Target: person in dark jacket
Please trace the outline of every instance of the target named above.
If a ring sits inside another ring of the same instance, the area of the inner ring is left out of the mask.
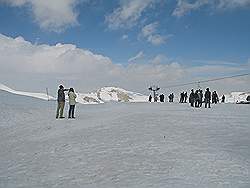
[[[165,98],[164,94],[162,94],[158,97],[160,98],[160,102],[164,102]]]
[[[194,93],[195,106],[195,107],[199,107],[199,90],[196,90],[195,95]]]
[[[179,103],[183,103],[184,101],[184,93],[183,91],[180,95],[180,99]]]
[[[153,96],[149,95],[149,102],[152,102],[152,97]]]
[[[172,92],[169,96],[169,102],[172,103],[174,99],[174,94]]]
[[[223,95],[222,98],[221,103],[225,103],[225,95]]]
[[[199,96],[199,107],[203,106],[202,105],[203,99],[203,93],[201,89],[200,89],[198,94]]]
[[[208,108],[212,107],[210,106],[211,100],[211,91],[210,93],[209,88],[207,88],[205,94],[205,107],[206,109],[208,105]]]
[[[192,107],[194,107],[195,97],[194,99],[195,95],[194,97],[194,92],[192,88],[189,98],[189,102]]]
[[[212,96],[212,102],[213,104],[217,104],[217,103],[219,100],[218,96],[216,91],[213,91]]]
[[[184,103],[187,103],[187,100],[188,96],[186,91],[184,94]]]
[[[63,92],[68,91],[68,89],[64,89],[64,86],[62,85],[60,85],[58,91],[58,95],[57,100],[58,104],[56,114],[56,118],[65,118],[63,115],[64,111],[65,101],[65,93]]]

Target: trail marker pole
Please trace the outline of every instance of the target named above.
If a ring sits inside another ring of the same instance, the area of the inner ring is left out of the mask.
[[[48,88],[46,88],[46,92],[48,99],[49,102],[49,97]]]

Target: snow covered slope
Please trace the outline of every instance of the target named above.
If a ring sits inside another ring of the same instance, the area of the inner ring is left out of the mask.
[[[95,92],[89,93],[83,94],[85,93],[76,93],[77,95],[77,102],[83,104],[99,104],[107,102],[115,101],[116,102],[147,102],[147,96],[137,93],[129,91],[127,91],[123,89],[115,87],[105,87],[100,89]],[[48,96],[44,93],[34,93],[19,91],[14,90],[2,84],[0,84],[0,90],[6,91],[11,93],[20,95],[33,97],[41,99],[48,100]],[[51,100],[55,100],[55,98],[51,96],[49,96],[50,101]],[[67,94],[66,96],[66,101],[67,99]]]
[[[246,102],[247,95],[248,97],[250,94],[250,92],[232,92],[229,94],[225,95],[226,99],[225,97],[225,102],[228,103],[244,102]]]
[[[107,103],[103,105],[78,105],[76,109],[76,119],[55,120],[55,113],[56,106],[54,102],[41,101],[30,97],[23,97],[0,91],[0,100],[4,98],[4,102],[0,101],[0,188],[7,188],[250,188],[250,128],[249,124],[250,118],[250,109],[248,105],[215,105],[210,109],[200,108],[202,109],[191,108],[188,104],[168,103],[161,104],[153,103]]]
[[[88,103],[96,104],[101,103],[113,101],[118,102],[147,102],[147,99],[148,97],[139,93],[137,93],[125,90],[120,88],[114,87],[103,87],[95,92],[86,94],[78,93],[78,102],[85,104]]]
[[[41,99],[46,100],[55,100],[55,98],[44,93],[35,93],[31,92],[19,91],[14,90],[2,84],[0,84],[0,90],[7,91],[7,92],[19,95],[27,96]]]

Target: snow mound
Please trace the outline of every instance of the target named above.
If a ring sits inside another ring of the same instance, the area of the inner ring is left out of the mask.
[[[27,96],[40,99],[45,100],[55,100],[55,98],[44,93],[39,93],[31,92],[19,91],[12,89],[2,84],[0,84],[0,90],[1,90],[11,93],[18,95]]]
[[[234,103],[245,102],[248,100],[246,100],[247,98],[250,94],[250,92],[232,92],[229,94],[225,95],[225,102],[228,103]]]
[[[77,93],[78,97],[77,98],[77,102],[84,104],[98,104],[108,102],[147,102],[147,99],[148,97],[139,93],[137,93],[125,90],[120,88],[114,87],[104,87],[94,92],[85,94],[79,93]]]

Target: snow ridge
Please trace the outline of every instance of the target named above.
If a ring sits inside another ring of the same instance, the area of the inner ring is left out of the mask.
[[[77,102],[83,104],[101,104],[107,102],[147,102],[148,97],[139,93],[137,93],[129,91],[116,87],[104,87],[94,92],[83,94],[85,93],[76,93],[77,95]],[[47,96],[47,94],[43,93],[34,93],[30,92],[18,91],[12,89],[2,84],[0,84],[0,90],[6,91],[10,93],[37,98],[45,100],[56,100],[56,98],[51,96]],[[66,96],[66,101],[67,99],[67,94]]]
[[[17,91],[6,86],[2,84],[0,84],[0,90],[1,90],[11,93],[18,95],[26,96],[30,97],[37,98],[44,100],[55,100],[55,98],[51,96],[46,95],[48,94],[42,93],[27,92],[23,91]]]

